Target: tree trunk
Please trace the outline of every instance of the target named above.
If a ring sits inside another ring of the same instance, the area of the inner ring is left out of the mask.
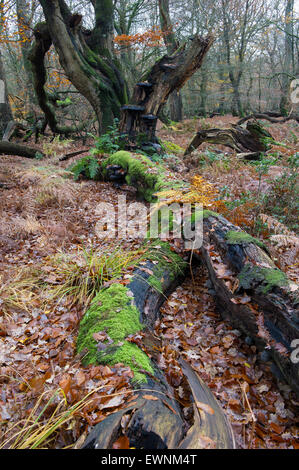
[[[179,46],[179,44],[176,38],[173,30],[173,26],[171,22],[170,15],[169,0],[159,0],[159,9],[161,29],[164,34],[164,42],[167,50],[167,54],[171,55],[175,53]],[[178,122],[183,119],[183,106],[181,92],[178,90],[170,94],[169,99],[170,119],[173,121]]]
[[[157,119],[159,112],[171,93],[180,89],[191,76],[200,68],[201,64],[213,41],[213,37],[209,36],[205,38],[196,37],[192,40],[187,42],[171,57],[166,55],[159,60],[152,68],[143,82],[136,84],[131,101],[133,104],[122,107],[123,112],[120,124],[120,129],[126,136],[128,146],[135,147],[136,143],[147,146],[150,144],[156,144],[157,140],[155,135]]]
[[[294,70],[292,70],[293,44],[293,40],[292,36],[293,30],[293,20],[294,0],[286,0],[285,15],[285,22],[284,26],[285,30],[285,36],[284,59],[282,79],[282,94],[280,102],[280,111],[283,116],[287,116],[290,110],[291,106],[289,95],[289,89],[291,80]]]
[[[3,136],[7,126],[9,122],[13,119],[8,97],[6,81],[4,68],[2,60],[1,51],[0,52],[0,141]]]
[[[31,20],[28,9],[28,4],[27,0],[16,0],[16,4],[18,23],[21,49],[24,68],[26,75],[26,90],[28,98],[28,103],[30,108],[36,101],[36,97],[34,91],[33,82],[33,78],[31,66],[28,55],[29,54],[31,39],[32,29]]]
[[[127,102],[127,86],[123,79],[120,65],[112,53],[113,11],[114,5],[112,0],[93,0],[95,10],[96,20],[95,28],[91,31],[82,30],[81,24],[82,16],[78,14],[72,14],[64,0],[54,0],[50,2],[46,0],[40,0],[46,20],[48,32],[58,54],[60,62],[68,78],[79,92],[88,100],[95,112],[98,122],[100,132],[106,129],[120,113],[120,107]]]
[[[174,91],[174,92],[170,94],[169,98],[170,120],[176,122],[180,122],[183,118],[183,108],[182,97],[180,91]]]

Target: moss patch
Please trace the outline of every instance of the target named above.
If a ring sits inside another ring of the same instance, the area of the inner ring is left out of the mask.
[[[184,151],[184,149],[178,145],[172,142],[164,140],[162,140],[162,145],[168,153],[169,152],[175,154],[182,154]]]
[[[93,300],[89,308],[80,323],[79,332],[77,340],[77,349],[78,353],[86,351],[83,361],[84,365],[100,363],[108,363],[112,365],[120,362],[132,368],[134,375],[134,381],[146,381],[145,375],[139,372],[141,368],[153,374],[153,369],[146,354],[135,345],[132,345],[126,341],[126,337],[141,330],[144,326],[140,323],[139,316],[139,312],[132,302],[129,289],[120,284],[113,284],[107,289],[100,291]],[[94,333],[103,332],[109,337],[100,343],[94,338]]]
[[[282,271],[277,268],[263,268],[249,264],[246,264],[242,270],[238,277],[240,283],[240,287],[246,289],[250,289],[254,287],[257,283],[260,284],[257,291],[265,295],[276,287],[280,287],[287,286],[289,282],[287,276]]]
[[[158,239],[156,244],[154,243],[147,253],[147,259],[154,262],[153,273],[147,280],[151,286],[155,288],[158,292],[163,292],[163,274],[167,271],[171,280],[174,280],[176,276],[183,274],[187,266],[187,264],[178,254],[171,250],[170,246],[167,242],[163,242]]]
[[[265,249],[266,248],[263,242],[262,242],[256,238],[253,237],[249,234],[245,232],[239,231],[228,231],[226,234],[226,239],[228,244],[246,244],[251,243],[255,244],[260,247]]]
[[[153,163],[150,159],[140,154],[136,154],[132,155],[130,152],[124,151],[118,151],[106,159],[102,164],[103,174],[105,176],[107,165],[119,165],[126,171],[126,175],[125,179],[128,185],[134,186],[137,190],[137,194],[149,203],[155,200],[154,193],[160,190],[163,186],[163,179],[160,173],[158,166]]]
[[[141,383],[146,382],[146,378],[145,374],[140,371],[145,370],[154,375],[154,371],[149,358],[136,344],[124,341],[122,345],[118,347],[115,351],[109,353],[109,348],[107,348],[107,352],[104,351],[98,354],[98,360],[103,364],[112,364],[122,363],[130,367],[133,372],[134,370],[134,378],[131,380],[135,383]]]
[[[213,217],[217,218],[221,215],[211,210],[203,209],[205,210],[195,210],[191,215],[191,225],[195,223],[196,221],[205,219],[206,218]],[[186,220],[188,221],[188,217]],[[190,220],[190,217],[189,218]]]

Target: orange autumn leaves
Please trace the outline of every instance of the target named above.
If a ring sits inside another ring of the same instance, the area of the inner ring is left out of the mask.
[[[155,207],[155,210],[166,204],[179,203],[187,203],[191,204],[198,203],[202,204],[204,208],[215,209],[219,209],[223,206],[223,202],[218,197],[218,190],[210,183],[205,180],[200,176],[196,175],[191,179],[190,186],[186,188],[182,188],[166,190],[158,192],[157,195],[159,199],[158,207]]]
[[[170,31],[163,31],[157,26],[152,26],[154,27],[143,33],[137,33],[133,35],[129,35],[123,34],[116,36],[114,39],[115,44],[122,46],[136,46],[143,45],[149,47],[154,47],[161,46],[163,41],[164,37],[170,33]]]

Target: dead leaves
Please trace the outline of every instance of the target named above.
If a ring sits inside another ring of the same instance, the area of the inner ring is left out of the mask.
[[[190,417],[190,401],[184,378],[179,374],[176,358],[183,357],[188,361],[215,394],[224,409],[234,428],[236,439],[239,447],[272,448],[286,448],[295,446],[296,435],[294,406],[287,398],[289,391],[284,398],[281,391],[276,386],[268,366],[258,364],[257,352],[255,346],[248,346],[239,331],[235,330],[214,311],[213,299],[207,292],[202,274],[196,273],[194,284],[187,282],[176,290],[162,308],[163,315],[156,331],[157,336],[163,335],[164,341],[158,364],[174,388],[176,397],[183,407],[183,411],[186,418]],[[246,305],[257,319],[259,313],[249,296],[234,296],[236,302]],[[195,404],[201,413],[212,414],[214,410],[199,402]],[[219,276],[229,277],[230,273],[223,265],[218,272]],[[209,442],[205,439],[199,444],[206,448],[213,448],[213,442]],[[262,317],[259,321],[260,333],[266,335]],[[180,381],[180,386],[176,380],[177,376]]]

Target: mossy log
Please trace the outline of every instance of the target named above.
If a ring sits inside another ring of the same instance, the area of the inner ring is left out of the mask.
[[[273,372],[281,379],[286,380],[294,391],[299,394],[299,367],[292,359],[292,341],[299,338],[299,286],[288,279],[286,275],[275,266],[266,249],[260,241],[243,232],[220,215],[207,214],[203,221],[203,246],[198,253],[207,266],[215,291],[220,313],[253,340],[260,351],[266,350],[268,358],[272,363]]]
[[[154,198],[154,193],[160,190],[163,185],[162,168],[152,162],[148,157],[138,154],[132,154],[126,151],[118,151],[106,159],[102,164],[102,174],[105,179],[115,181],[117,172],[112,170],[121,170],[120,178],[116,180],[121,183],[121,179],[127,184],[136,188],[137,190],[137,196],[148,202],[152,202]]]
[[[42,155],[40,151],[38,149],[23,145],[6,141],[0,141],[0,154],[9,155],[14,155],[21,156],[27,158],[36,158],[37,154],[39,153]]]
[[[191,401],[199,401],[213,408],[214,414],[208,414],[199,416],[197,411],[194,412],[194,424],[189,430],[179,404],[175,398],[173,389],[167,382],[155,359],[160,343],[160,339],[153,335],[154,324],[159,316],[159,309],[166,298],[184,278],[187,264],[176,254],[171,251],[168,244],[158,241],[156,248],[150,249],[148,259],[145,263],[140,264],[135,270],[131,282],[126,286],[117,287],[113,284],[115,290],[125,289],[127,293],[126,308],[139,313],[139,319],[136,323],[136,330],[140,329],[140,322],[144,325],[146,334],[143,338],[144,349],[148,352],[140,351],[150,362],[145,369],[138,369],[139,355],[132,359],[138,382],[134,381],[134,400],[128,403],[127,407],[110,415],[93,428],[82,447],[84,449],[111,449],[116,439],[123,433],[121,424],[123,416],[129,416],[124,434],[129,438],[130,447],[148,449],[175,449],[180,447],[184,448],[204,448],[207,442],[213,442],[214,448],[235,448],[234,440],[231,428],[222,410],[206,385],[199,380],[195,381],[190,366],[182,365],[182,370],[189,384]],[[123,341],[119,344],[108,344],[108,354],[102,351],[94,356],[96,360],[106,364],[105,355],[109,363],[121,362],[116,349],[123,348]],[[99,320],[99,327],[102,333],[103,325],[103,317],[107,327],[102,296],[100,304],[102,316]],[[130,359],[124,357],[124,363],[130,364]],[[80,325],[79,335],[82,341],[82,330]],[[114,361],[112,356],[116,353]],[[150,361],[147,353],[151,355]]]
[[[273,140],[271,134],[262,127],[262,125],[254,121],[248,121],[246,129],[238,125],[231,125],[231,127],[226,129],[220,129],[216,128],[201,130],[198,131],[185,151],[184,155],[187,156],[204,142],[226,146],[236,151],[240,157],[247,159],[259,159],[261,153],[269,150],[269,141]]]

